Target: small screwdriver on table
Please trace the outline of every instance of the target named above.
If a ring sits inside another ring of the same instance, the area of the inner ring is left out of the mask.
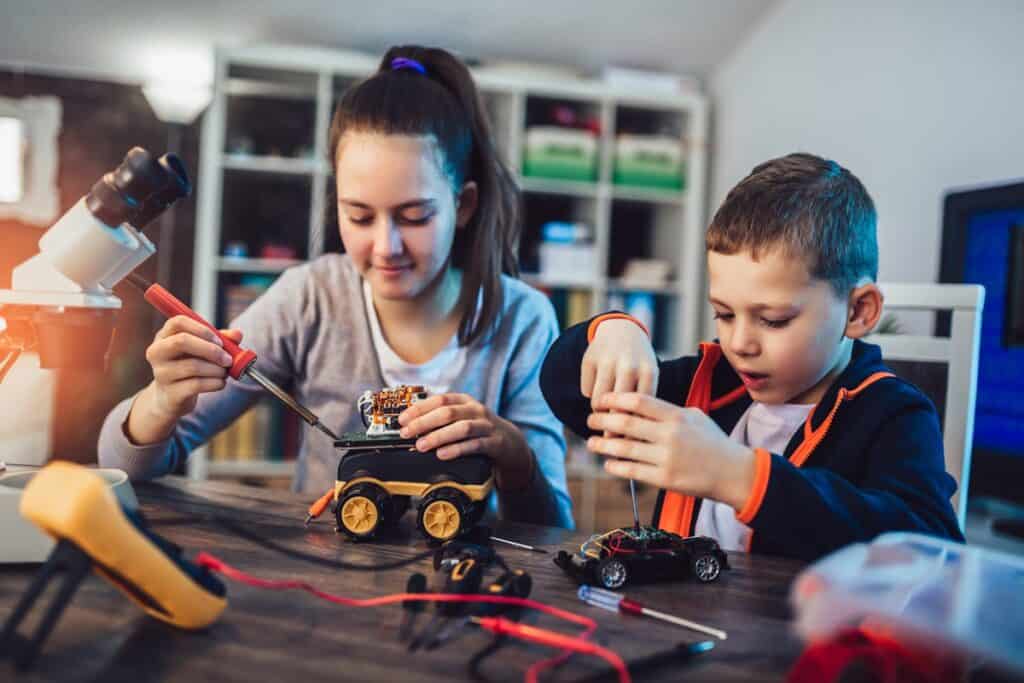
[[[727,632],[649,608],[638,602],[627,598],[623,595],[607,590],[584,584],[578,588],[578,597],[588,604],[611,611],[640,616],[646,616],[713,636],[723,640],[727,639]]]
[[[168,318],[179,315],[186,316],[212,330],[220,339],[225,350],[232,357],[232,364],[227,374],[238,381],[242,375],[247,375],[297,414],[309,425],[316,428],[332,439],[337,441],[337,436],[321,423],[317,416],[295,400],[290,394],[253,367],[257,358],[255,351],[241,347],[186,305],[159,284],[151,283],[133,272],[126,278],[142,291],[146,300]]]

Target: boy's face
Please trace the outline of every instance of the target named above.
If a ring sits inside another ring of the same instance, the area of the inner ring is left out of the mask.
[[[718,334],[725,357],[737,371],[754,400],[770,404],[793,403],[810,404],[819,401],[835,377],[841,373],[849,359],[850,342],[842,343],[848,312],[846,302],[838,298],[828,281],[812,278],[803,262],[788,257],[779,249],[760,252],[758,260],[754,260],[748,250],[729,255],[708,251],[709,298],[715,312]]]

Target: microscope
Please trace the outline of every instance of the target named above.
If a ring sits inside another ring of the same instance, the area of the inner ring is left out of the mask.
[[[121,303],[111,289],[155,252],[155,247],[141,230],[175,201],[190,194],[191,185],[182,162],[173,154],[156,158],[142,148],[132,148],[117,168],[106,174],[39,240],[39,253],[13,269],[11,290],[0,290],[0,382],[23,353],[38,353],[41,368],[104,367]],[[0,564],[15,562],[39,562],[45,559],[55,543],[17,512],[25,490],[38,471],[5,472],[4,454],[0,451],[0,538]],[[126,474],[117,470],[96,470],[126,508],[138,507]]]
[[[0,291],[0,382],[23,352],[37,352],[41,368],[104,367],[121,301],[112,292],[113,287],[156,251],[155,246],[141,231],[175,201],[190,194],[192,187],[180,158],[169,154],[156,158],[140,147],[131,149],[116,169],[103,175],[82,198],[47,231],[39,241],[40,252],[12,270],[12,289]]]

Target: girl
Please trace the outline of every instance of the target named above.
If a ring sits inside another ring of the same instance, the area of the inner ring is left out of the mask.
[[[399,46],[387,52],[376,74],[344,93],[331,124],[330,154],[335,173],[339,227],[346,254],[330,254],[289,270],[225,332],[258,353],[257,368],[271,379],[286,387],[336,433],[362,428],[355,402],[365,390],[400,384],[425,385],[434,396],[409,408],[400,418],[404,437],[417,437],[416,448],[448,459],[475,452],[486,454],[493,462],[500,513],[507,519],[568,527],[573,525],[564,469],[565,444],[560,426],[542,398],[538,383],[539,363],[558,331],[548,299],[515,279],[518,193],[513,179],[496,154],[480,98],[467,67],[444,50]],[[121,403],[106,418],[99,441],[100,464],[124,469],[134,478],[148,478],[174,471],[191,450],[227,426],[265,393],[257,384],[224,378],[230,362],[213,333],[183,316],[169,319],[146,351],[155,379],[136,396]],[[293,489],[318,494],[333,484],[339,456],[326,435],[307,430],[301,445]]]

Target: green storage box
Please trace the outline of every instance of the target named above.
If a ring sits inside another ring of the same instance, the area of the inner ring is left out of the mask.
[[[621,135],[616,139],[614,156],[613,183],[619,185],[663,189],[682,190],[685,184],[683,152],[681,140],[669,137],[654,136]]]
[[[525,134],[525,146],[523,160],[523,175],[527,177],[538,177],[562,180],[579,181],[595,181],[597,177],[598,142],[596,136],[589,131],[549,126],[530,127]]]

